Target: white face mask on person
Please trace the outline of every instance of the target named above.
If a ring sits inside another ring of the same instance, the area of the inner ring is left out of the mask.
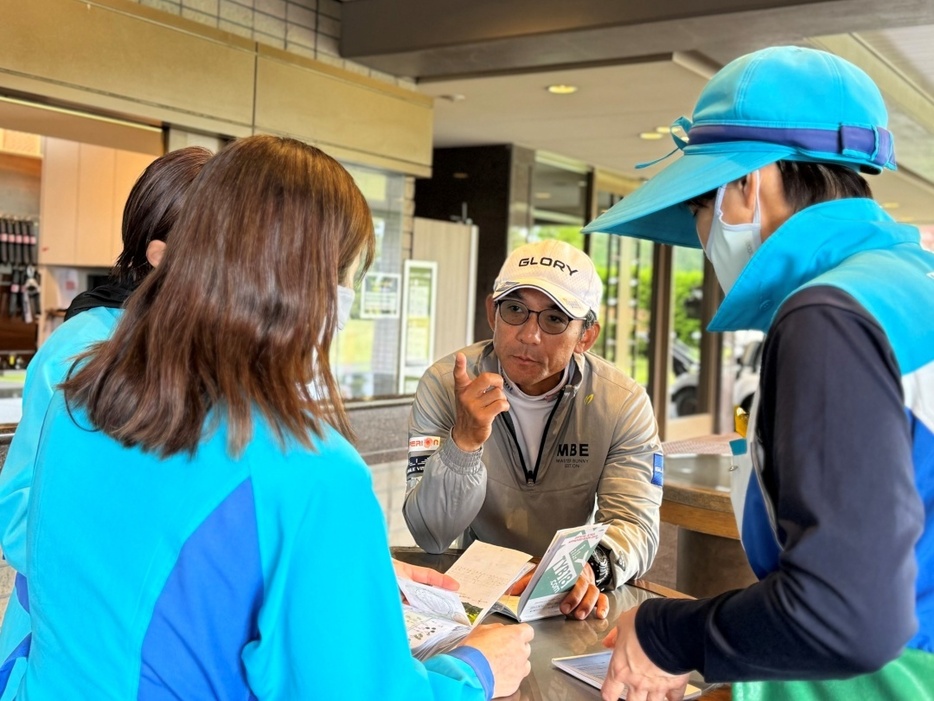
[[[350,319],[350,311],[353,306],[353,301],[357,294],[351,287],[345,287],[342,285],[337,285],[337,330],[342,332],[347,324],[347,320]]]
[[[355,297],[355,290],[351,288],[340,285],[338,287],[338,305],[336,322],[338,331],[343,330],[350,317],[352,307]]]
[[[760,178],[756,176],[756,199],[752,222],[743,224],[729,224],[723,221],[722,202],[727,185],[721,186],[717,191],[709,236],[704,250],[713,267],[724,293],[729,293],[739,275],[762,243],[759,189]]]

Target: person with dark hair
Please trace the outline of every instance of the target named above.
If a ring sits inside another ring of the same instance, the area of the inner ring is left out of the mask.
[[[717,72],[700,95],[692,120],[678,120],[688,138],[675,137],[683,155],[584,229],[703,248],[726,295],[710,325],[712,332],[754,329],[766,332],[759,383],[745,433],[747,452],[734,457],[732,498],[743,545],[758,583],[702,601],[650,600],[624,613],[604,644],[615,647],[603,691],[604,700],[681,699],[689,670],[699,670],[707,681],[730,681],[736,700],[934,699],[934,359],[934,254],[921,249],[918,229],[894,221],[874,200],[863,176],[895,168],[893,141],[882,96],[873,81],[856,66],[829,53],[798,47],[773,47],[740,57]]]
[[[188,188],[212,154],[204,148],[189,147],[173,151],[153,161],[140,176],[131,190],[124,211],[122,230],[124,248],[107,284],[76,297],[66,316],[67,320],[48,337],[29,364],[23,395],[23,411],[0,474],[0,545],[5,559],[17,573],[14,586],[0,629],[0,691],[0,699],[6,701],[15,692],[30,629],[29,617],[24,606],[27,599],[27,584],[21,573],[24,566],[26,541],[25,522],[35,469],[38,444],[47,411],[56,387],[64,378],[75,357],[94,343],[109,337],[129,295],[161,258],[168,235],[176,220]]]
[[[186,147],[169,153],[150,164],[134,185],[124,208],[122,226],[123,248],[115,263],[108,282],[75,297],[64,315],[66,321],[82,311],[95,308],[123,308],[127,298],[160,261],[170,232],[176,220],[188,188],[202,166],[213,154],[203,147]]]
[[[417,544],[430,553],[442,552],[463,534],[465,546],[475,539],[542,556],[556,531],[597,521],[609,527],[561,605],[562,613],[576,619],[607,616],[609,605],[606,593],[649,570],[657,550],[663,471],[663,460],[654,413],[645,389],[610,363],[589,353],[601,329],[597,317],[604,287],[592,260],[585,252],[557,239],[520,245],[504,262],[487,303],[487,317],[494,336],[436,361],[418,383],[409,423],[409,452],[404,517]],[[531,579],[531,573],[512,586],[510,593],[519,595]]]
[[[255,136],[236,140],[208,162],[190,188],[163,260],[131,297],[112,337],[83,353],[52,401],[39,446],[34,490],[42,495],[30,505],[24,573],[30,583],[33,633],[20,693],[31,700],[74,698],[484,699],[513,693],[527,673],[531,628],[526,625],[480,627],[459,648],[421,664],[410,653],[382,515],[366,465],[348,441],[350,427],[328,362],[332,339],[349,315],[355,268],[367,269],[374,255],[373,221],[366,201],[346,169],[320,150],[287,137]],[[348,581],[367,582],[367,588],[337,617],[320,606],[333,592],[335,567]],[[349,541],[355,546],[353,559],[340,556]]]

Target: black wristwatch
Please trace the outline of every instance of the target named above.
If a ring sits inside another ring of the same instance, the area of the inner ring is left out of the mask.
[[[599,589],[603,590],[604,586],[608,584],[611,578],[611,571],[608,550],[598,543],[592,554],[588,561],[594,573],[595,579],[595,584]]]

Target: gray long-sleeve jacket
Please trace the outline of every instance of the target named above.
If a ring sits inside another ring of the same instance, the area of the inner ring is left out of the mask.
[[[643,388],[609,363],[591,354],[573,355],[570,380],[562,390],[546,426],[537,466],[525,465],[509,413],[496,416],[491,435],[480,452],[463,453],[449,437],[455,420],[454,357],[454,353],[436,362],[420,380],[410,417],[406,499],[403,509],[406,522],[417,543],[428,552],[441,552],[466,530],[468,537],[542,556],[557,529],[582,525],[594,520],[611,524],[601,544],[611,551],[614,587],[644,573],[651,565],[657,551],[659,512],[662,495],[663,462],[653,410]],[[498,371],[498,363],[490,340],[465,348],[469,375]]]

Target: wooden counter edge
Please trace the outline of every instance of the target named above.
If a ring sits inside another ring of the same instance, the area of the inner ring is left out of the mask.
[[[692,596],[642,578],[635,578],[628,583],[633,586],[650,592],[666,598],[683,599],[695,599]]]
[[[663,522],[672,524],[693,531],[710,535],[739,540],[739,535],[732,512],[728,513],[663,500],[660,510],[660,517]]]

